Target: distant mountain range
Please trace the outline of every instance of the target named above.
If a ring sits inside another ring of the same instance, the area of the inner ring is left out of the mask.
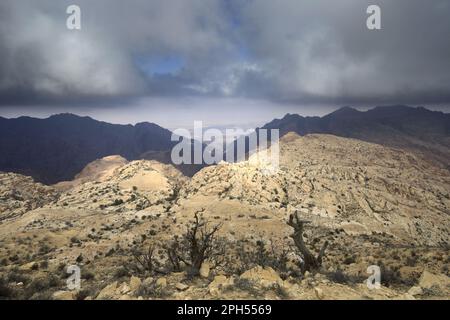
[[[70,114],[60,114],[44,119],[25,117],[13,119],[0,118],[0,171],[21,173],[30,176],[45,184],[50,184],[73,179],[89,162],[111,155],[120,155],[129,160],[146,159],[150,160],[154,159],[166,163],[170,162],[170,151],[177,142],[171,142],[171,131],[151,123],[141,123],[134,125],[116,125]],[[261,128],[268,129],[280,129],[280,136],[293,132],[302,135],[313,133],[321,133],[357,139],[397,148],[406,149],[420,154],[446,168],[450,168],[450,114],[431,111],[424,108],[415,108],[403,106],[379,107],[363,112],[347,107],[343,108],[323,117],[304,117],[294,114],[287,114],[284,118],[274,120]],[[205,166],[190,166],[182,165],[177,168],[186,174],[192,175]]]
[[[330,134],[343,137],[352,138],[375,143],[390,147],[404,149],[418,153],[444,167],[450,168],[450,114],[433,111],[420,107],[416,108],[405,106],[378,107],[364,112],[352,108],[346,107],[340,109],[323,117],[303,117],[296,114],[287,114],[284,118],[274,120],[262,127],[266,129],[280,129],[280,137],[292,131],[301,135],[316,133]]]
[[[139,159],[142,154],[149,151],[166,151],[171,149],[174,144],[171,140],[171,132],[155,124],[145,122],[134,125],[118,125],[97,121],[88,117],[81,117],[70,114],[60,114],[44,119],[38,119],[27,117],[22,117],[15,119],[0,118],[0,171],[15,172],[31,176],[40,182],[49,184],[72,179],[89,163],[97,159],[112,155],[121,155],[130,160]]]

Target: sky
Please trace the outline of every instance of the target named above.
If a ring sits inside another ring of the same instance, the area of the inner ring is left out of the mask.
[[[168,128],[188,126],[195,120],[203,120],[207,126],[232,126],[255,127],[290,112],[305,115],[323,115],[342,106],[365,107],[395,104],[421,105],[436,110],[450,111],[450,0],[277,0],[21,0],[1,0],[0,5],[0,116],[11,117],[26,115],[41,117],[63,112],[76,113],[115,123],[155,122]],[[368,30],[366,9],[371,3],[381,7],[381,30]],[[81,30],[68,30],[66,8],[74,3],[81,8]]]

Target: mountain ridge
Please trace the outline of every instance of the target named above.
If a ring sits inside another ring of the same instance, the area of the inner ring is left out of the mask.
[[[32,177],[37,181],[46,184],[52,184],[63,181],[71,180],[90,162],[111,155],[120,155],[130,161],[140,159],[157,160],[166,163],[170,163],[170,151],[177,142],[171,141],[172,132],[154,123],[142,122],[132,125],[113,124],[88,117],[67,113],[61,113],[42,119],[25,116],[11,119],[0,117],[0,171],[20,173]],[[281,119],[275,119],[258,129],[280,129],[280,138],[289,132],[294,132],[300,135],[315,134],[328,134],[381,144],[385,146],[403,149],[417,153],[443,167],[450,169],[450,114],[437,111],[432,111],[422,107],[398,106],[377,107],[363,112],[350,107],[344,107],[322,117],[306,117],[296,114],[287,114]],[[188,166],[178,168],[190,176],[205,166]],[[242,137],[248,142],[249,137]]]
[[[156,151],[166,151],[171,149],[174,144],[171,140],[172,132],[153,123],[145,122],[134,125],[126,125],[112,124],[96,120],[89,117],[82,117],[72,114],[59,114],[43,119],[27,117],[21,117],[13,119],[1,118],[0,135],[0,152],[3,156],[0,160],[0,170],[4,171],[20,173],[34,177],[37,181],[49,184],[72,179],[87,164],[97,159],[114,154],[119,154],[130,160],[138,159],[140,155],[151,150]]]
[[[432,111],[422,107],[411,107],[398,105],[392,106],[376,107],[366,111],[361,111],[348,107],[344,107],[322,117],[304,117],[294,114],[287,114],[281,119],[276,119],[264,125],[261,129],[279,129],[281,137],[291,131],[300,135],[315,134],[328,134],[381,144],[385,146],[404,149],[418,153],[444,167],[450,168],[450,114],[437,111]]]

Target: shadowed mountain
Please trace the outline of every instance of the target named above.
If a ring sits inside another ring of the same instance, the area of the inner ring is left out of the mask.
[[[0,118],[0,171],[13,172],[28,175],[43,183],[50,184],[73,179],[87,164],[97,159],[112,155],[120,155],[129,160],[145,159],[158,161],[164,163],[171,163],[170,155],[172,147],[179,142],[171,142],[171,131],[150,123],[141,123],[134,125],[116,125],[70,114],[62,114],[43,119],[24,117],[14,119]],[[363,112],[347,107],[343,108],[323,117],[304,117],[294,114],[288,114],[282,119],[276,119],[265,125],[262,129],[280,129],[280,137],[290,132],[294,132],[300,135],[323,133],[377,143],[386,146],[409,150],[420,154],[426,158],[446,168],[450,168],[450,114],[431,111],[424,108],[415,108],[402,106],[379,107]],[[176,167],[185,174],[191,176],[205,165],[182,165]],[[249,150],[249,137],[241,137],[231,146],[237,152],[237,141],[244,140],[246,144],[245,151]]]
[[[388,107],[379,107],[363,112],[349,107],[345,107],[323,117],[303,117],[296,114],[288,114],[282,119],[277,119],[265,125],[262,129],[280,129],[280,137],[292,131],[301,135],[316,133],[321,133],[356,139],[380,144],[385,146],[409,150],[417,153],[447,168],[450,168],[450,114],[428,110],[422,107],[416,108],[404,106],[390,106]]]
[[[81,117],[70,114],[60,114],[44,119],[25,117],[14,119],[0,118],[0,171],[4,171],[20,173],[34,177],[37,181],[49,184],[72,179],[89,163],[97,159],[112,155],[120,155],[129,160],[139,159],[141,155],[149,151],[169,151],[175,143],[171,141],[171,132],[155,124],[149,123],[141,123],[134,125],[118,125],[97,121],[88,117]]]

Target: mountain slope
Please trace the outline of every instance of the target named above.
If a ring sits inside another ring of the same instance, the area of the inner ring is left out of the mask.
[[[3,220],[21,216],[27,212],[41,207],[47,204],[57,201],[59,194],[54,188],[37,183],[30,177],[12,173],[4,173],[0,172],[0,224]]]
[[[308,220],[312,219],[320,225],[326,225],[344,229],[348,233],[363,234],[382,233],[391,234],[403,243],[425,245],[446,245],[450,240],[449,199],[450,175],[447,170],[437,168],[411,153],[353,139],[338,137],[331,135],[313,134],[301,137],[294,133],[288,133],[280,140],[280,170],[275,174],[267,174],[264,165],[252,165],[252,161],[233,164],[225,163],[204,169],[195,175],[180,194],[189,203],[199,197],[210,197],[219,201],[237,200],[248,205],[266,207],[276,211],[300,211]]]
[[[98,121],[87,117],[81,117],[69,114],[62,114],[43,119],[24,117],[9,119],[0,118],[0,170],[19,173],[34,177],[37,181],[49,184],[72,179],[90,162],[110,155],[120,155],[129,160],[139,159],[140,155],[151,150],[156,151],[166,151],[171,149],[174,144],[171,140],[171,132],[155,124],[147,123],[141,123],[134,125],[116,125]]]
[[[302,135],[314,133],[331,134],[380,144],[385,146],[404,149],[413,151],[447,168],[450,168],[450,114],[431,111],[424,108],[415,108],[404,106],[392,106],[388,107],[379,107],[363,112],[347,107],[338,110],[323,117],[304,117],[294,114],[287,114],[284,118],[275,120],[265,125],[262,129],[280,129],[280,137],[292,131]]]

